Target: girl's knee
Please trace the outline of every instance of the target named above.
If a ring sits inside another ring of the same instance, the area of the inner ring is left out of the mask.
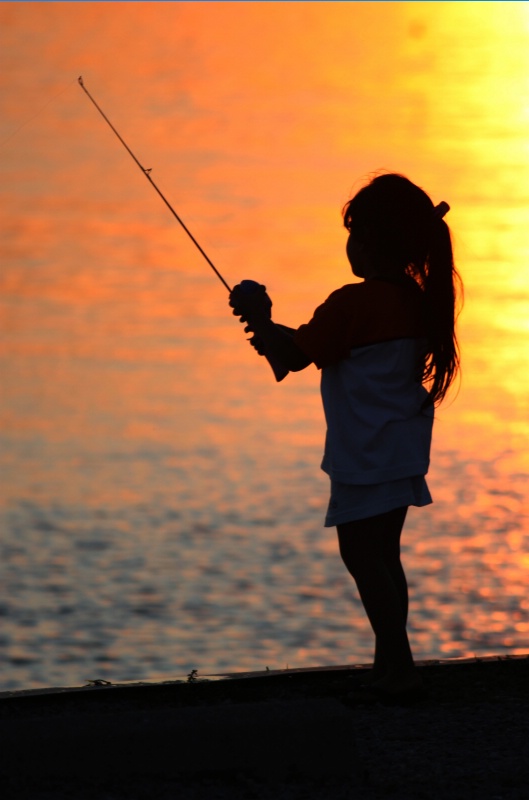
[[[377,567],[382,560],[378,548],[374,546],[372,541],[361,536],[352,535],[348,535],[342,531],[338,536],[339,542],[339,551],[343,562],[350,573],[356,580],[368,575]]]

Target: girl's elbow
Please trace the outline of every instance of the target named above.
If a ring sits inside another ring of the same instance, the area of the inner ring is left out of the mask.
[[[303,370],[309,366],[313,362],[310,358],[300,351],[294,355],[289,366],[290,371],[294,372],[298,372]]]

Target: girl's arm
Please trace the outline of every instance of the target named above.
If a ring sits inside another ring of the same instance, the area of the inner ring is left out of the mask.
[[[245,330],[252,331],[255,335],[251,341],[256,350],[262,354],[266,353],[284,365],[290,371],[294,372],[303,370],[312,363],[311,359],[297,346],[293,339],[295,329],[273,322],[271,319],[257,320],[248,320],[248,326]]]
[[[279,324],[274,323],[271,318],[271,303],[270,299],[264,290],[247,293],[241,291],[236,286],[230,295],[230,305],[234,310],[234,315],[242,317],[240,321],[248,323],[245,331],[256,334],[251,341],[256,350],[261,354],[265,353],[281,363],[290,371],[299,371],[307,367],[312,361],[295,343],[293,339],[295,329]]]

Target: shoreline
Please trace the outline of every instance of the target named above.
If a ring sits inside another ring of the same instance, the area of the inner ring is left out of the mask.
[[[187,685],[191,683],[231,682],[259,678],[283,676],[317,676],[322,673],[344,672],[368,675],[372,664],[350,664],[274,669],[213,673],[202,673],[198,670],[193,670],[186,677],[176,678],[166,678],[160,677],[149,680],[136,680],[112,681],[104,679],[87,681],[87,683],[79,686],[52,686],[23,689],[0,690],[0,719],[2,701],[35,697],[82,693],[97,690],[130,690],[143,688]],[[529,664],[529,651],[527,654],[511,655],[512,654],[479,656],[455,658],[442,658],[415,660],[417,668],[445,667],[514,661],[525,661]]]
[[[385,706],[360,688],[369,670],[368,664],[203,676],[189,680],[25,690],[0,694],[1,783],[6,787],[5,798],[108,798],[115,800],[194,798],[201,800],[242,797],[329,800],[395,798],[410,800],[487,798],[521,800],[527,797],[529,782],[529,655],[418,661],[428,696],[411,707]]]

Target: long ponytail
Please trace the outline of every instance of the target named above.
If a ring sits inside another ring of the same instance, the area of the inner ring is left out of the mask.
[[[437,405],[441,403],[460,369],[460,355],[455,326],[463,291],[461,279],[455,267],[450,232],[444,220],[434,218],[430,236],[430,244],[424,276],[421,282],[424,293],[428,344],[428,350],[423,375],[423,382],[427,384],[429,391],[427,403]]]

